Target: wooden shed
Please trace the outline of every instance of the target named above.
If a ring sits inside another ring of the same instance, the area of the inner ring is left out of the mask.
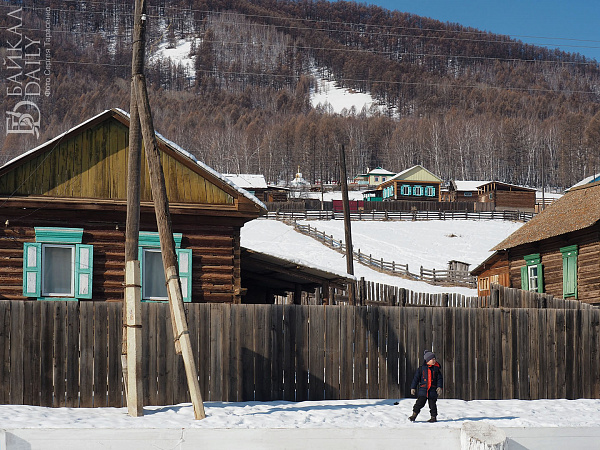
[[[600,181],[572,189],[492,249],[506,254],[510,283],[510,287],[552,294],[556,297],[575,299],[592,304],[600,304]]]
[[[478,296],[485,296],[490,295],[490,291],[491,285],[495,284],[507,287],[510,287],[509,264],[506,251],[496,251],[478,266],[470,272],[472,275],[477,277],[477,286]]]
[[[115,109],[104,112],[0,167],[0,217],[3,225],[0,231],[0,299],[49,299],[120,301],[123,297],[129,116],[126,112]],[[221,175],[169,140],[157,135],[169,202],[173,232],[177,250],[184,301],[241,303],[240,227],[265,212],[264,205],[252,195],[230,183]],[[141,200],[139,253],[142,269],[142,296],[144,301],[165,301],[166,297],[156,222],[147,167],[141,174]]]
[[[442,180],[421,165],[416,165],[408,169],[395,175],[379,185],[377,189],[382,191],[382,195],[383,201],[390,200],[430,201],[440,201],[440,189]]]
[[[473,203],[479,201],[479,187],[490,183],[486,181],[474,181],[456,180],[452,180],[449,184],[448,188],[447,201],[456,202],[469,202]]]
[[[494,181],[478,186],[478,201],[484,203],[492,203],[494,206],[494,210],[517,210],[527,212],[534,212],[536,201],[536,190],[531,188]]]

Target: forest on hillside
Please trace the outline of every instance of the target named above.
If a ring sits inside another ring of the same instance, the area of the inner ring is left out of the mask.
[[[338,149],[344,143],[350,176],[378,166],[397,172],[419,163],[444,179],[496,180],[532,186],[567,187],[600,169],[600,65],[580,55],[551,50],[475,29],[357,3],[298,0],[149,0],[146,69],[156,130],[222,173],[262,173],[269,182],[290,181],[299,167],[310,182],[339,180]],[[7,133],[7,121],[0,122],[0,164],[110,107],[129,109],[129,90],[133,1],[23,0],[3,2],[0,23],[7,44],[0,49],[4,61],[3,92],[14,92],[16,86],[38,78],[41,86],[47,78],[46,94],[33,97],[41,113],[40,136]],[[380,104],[377,109],[330,114],[326,108],[311,108],[310,93],[317,77],[335,81],[340,87],[371,94]],[[159,55],[160,44],[173,47],[188,41],[191,68]],[[0,99],[5,112],[15,107],[16,96],[6,95]],[[19,33],[21,54],[33,57],[14,60]],[[38,39],[40,71],[36,71],[34,52]]]

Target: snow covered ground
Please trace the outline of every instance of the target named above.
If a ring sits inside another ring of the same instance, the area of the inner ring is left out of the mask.
[[[521,226],[520,222],[460,220],[434,221],[400,221],[377,222],[373,221],[352,221],[353,248],[374,257],[409,265],[410,272],[418,272],[421,265],[429,269],[445,269],[449,260],[457,260],[470,263],[472,270],[490,255],[489,249]],[[241,246],[342,275],[346,273],[345,256],[325,246],[316,240],[295,231],[291,226],[272,220],[257,219],[246,224],[241,230]],[[355,276],[369,281],[402,287],[417,292],[446,293],[458,293],[469,296],[476,296],[476,289],[435,286],[426,283],[406,279],[381,273],[355,262],[354,266]],[[343,221],[310,221],[304,222],[339,239],[344,239]]]

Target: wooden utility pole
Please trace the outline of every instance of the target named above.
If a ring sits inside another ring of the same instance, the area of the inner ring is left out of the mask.
[[[353,261],[353,249],[351,233],[351,227],[349,203],[347,179],[345,155],[345,148],[343,144],[340,147],[340,169],[341,185],[343,205],[346,249],[347,273],[354,276]],[[350,304],[355,304],[355,286],[353,282],[349,286],[349,300]]]
[[[178,272],[177,260],[165,183],[149,102],[145,78],[142,71],[132,72],[132,98],[135,98],[144,145],[154,203],[157,224],[170,308],[176,350],[182,354],[195,418],[202,419],[205,415],[192,348],[183,305],[183,300]],[[141,28],[139,36],[141,51],[137,48],[142,59],[141,67],[143,70],[143,54],[145,34],[145,0],[136,0],[136,13],[139,2],[139,13],[135,18],[137,28],[138,22]],[[133,245],[127,249],[133,253]],[[128,351],[128,361],[130,360]]]
[[[129,415],[136,417],[143,415],[143,397],[141,368],[142,352],[141,291],[141,283],[140,262],[138,258],[140,203],[141,158],[142,138],[136,96],[134,88],[134,77],[143,73],[144,65],[144,34],[145,28],[141,18],[144,13],[145,5],[143,0],[136,0],[135,5],[132,63],[132,78],[131,83],[128,169],[127,198],[127,210],[125,256],[125,305],[123,309],[123,321],[124,327],[122,351],[122,363],[128,411]]]

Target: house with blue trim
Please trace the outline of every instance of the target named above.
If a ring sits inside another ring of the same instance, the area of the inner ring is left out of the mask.
[[[441,195],[440,191],[443,180],[419,164],[414,166],[399,173],[379,185],[377,189],[381,191],[381,197],[383,201],[399,200],[418,201],[440,201]]]

